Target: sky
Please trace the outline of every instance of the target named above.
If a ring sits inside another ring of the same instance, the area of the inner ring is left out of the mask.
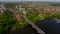
[[[1,1],[41,1],[52,2],[60,2],[60,0],[0,0]]]

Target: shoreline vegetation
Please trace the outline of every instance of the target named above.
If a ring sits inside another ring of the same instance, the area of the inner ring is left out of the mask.
[[[39,20],[49,19],[52,18],[56,18],[60,19],[60,4],[55,4],[41,3],[4,3],[4,5],[2,5],[3,9],[2,8],[3,12],[0,11],[0,34],[5,34],[7,32],[15,30],[17,28],[23,28],[23,27],[28,25],[29,24],[25,22],[25,19],[20,16],[22,9],[25,14],[26,12],[26,17],[34,23]],[[55,7],[55,5],[56,5],[56,6]],[[58,8],[58,6],[59,6],[59,7]],[[53,8],[53,9],[52,10],[52,8]]]

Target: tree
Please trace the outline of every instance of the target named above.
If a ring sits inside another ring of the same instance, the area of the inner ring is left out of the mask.
[[[12,15],[14,15],[11,13],[14,13],[10,11],[6,11],[4,12],[3,12],[0,18],[0,34],[6,34],[4,33],[9,32],[11,27],[13,27],[16,21],[16,19],[15,21]]]
[[[19,4],[15,3],[5,3],[5,5],[4,3],[5,7],[11,7],[9,8],[14,7]]]

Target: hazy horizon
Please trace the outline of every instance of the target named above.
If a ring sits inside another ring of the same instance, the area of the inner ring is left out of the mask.
[[[1,1],[12,2],[16,2],[27,1],[36,1],[47,2],[60,2],[60,0],[0,0]]]

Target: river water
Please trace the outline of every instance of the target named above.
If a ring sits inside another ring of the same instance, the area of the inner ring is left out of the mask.
[[[47,34],[60,34],[60,19],[53,18],[53,19],[41,20],[37,21],[36,24],[39,28],[40,28]]]

